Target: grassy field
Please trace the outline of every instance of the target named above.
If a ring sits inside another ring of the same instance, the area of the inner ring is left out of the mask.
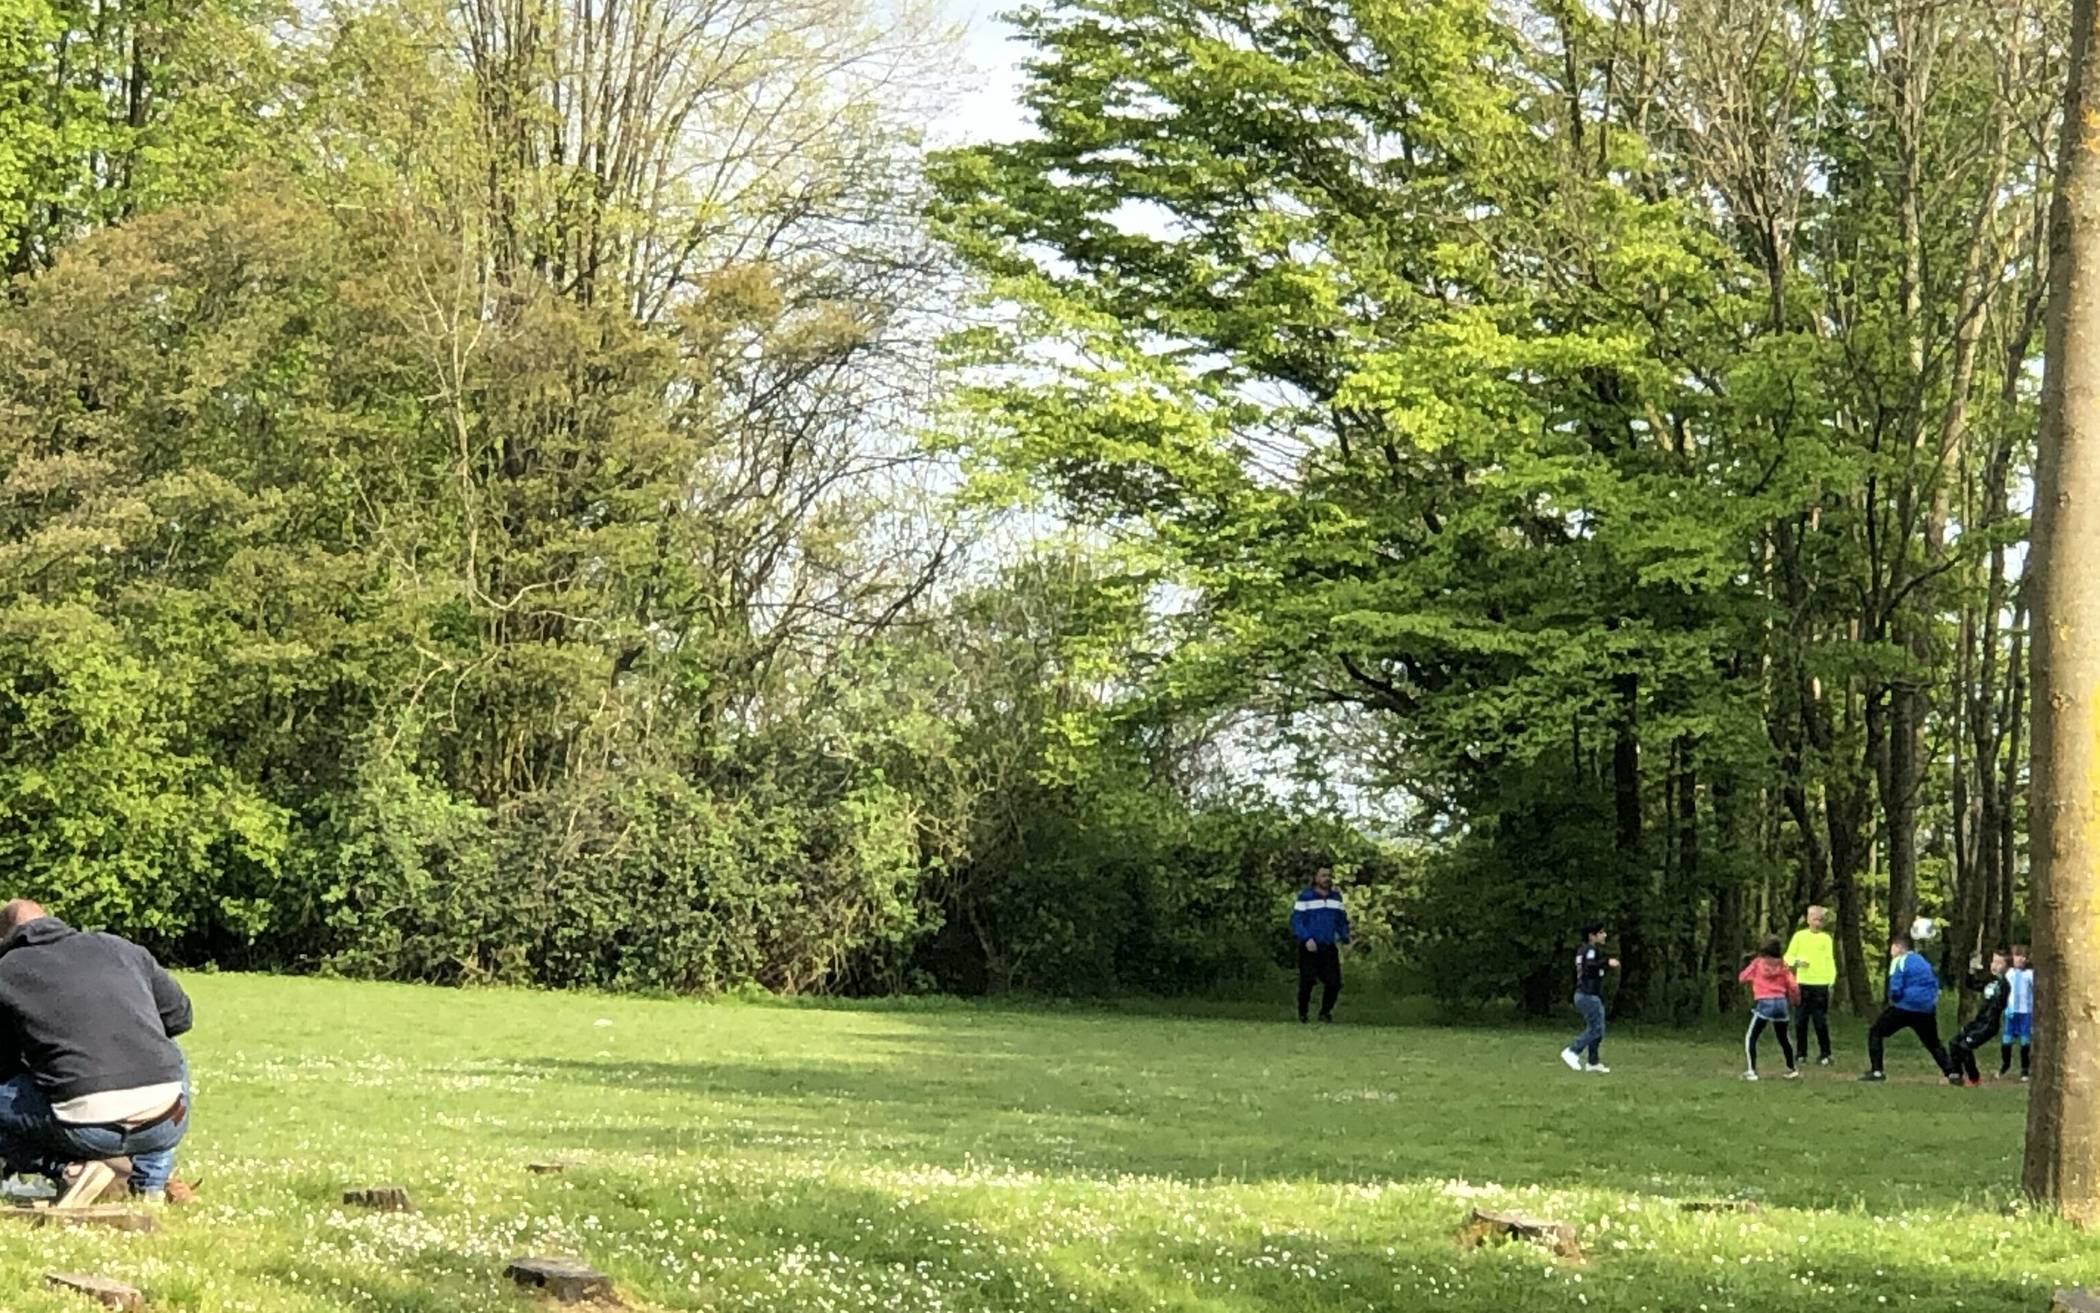
[[[2046,1309],[2051,1286],[2100,1282],[2100,1248],[2056,1225],[2011,1214],[2025,1090],[2016,1084],[1955,1091],[1932,1080],[1916,1044],[1893,1046],[1889,1086],[1859,1087],[1860,1027],[1842,1024],[1840,1065],[1797,1082],[1740,1083],[1733,1036],[1614,1035],[1610,1076],[1575,1076],[1557,1063],[1555,1033],[1006,1012],[957,1006],[822,1009],[469,992],[229,976],[196,978],[198,1119],[181,1175],[202,1178],[203,1204],[172,1213],[154,1237],[0,1229],[0,1310],[80,1313],[40,1281],[53,1268],[113,1275],[145,1288],[156,1310],[516,1310],[499,1272],[507,1258],[540,1251],[581,1257],[615,1276],[634,1307],[814,1313],[1006,1310],[1671,1310]],[[1579,1225],[1589,1260],[1559,1263],[1523,1246],[1462,1250],[1454,1236],[1469,1207],[1486,1200],[1549,1213]],[[404,1184],[421,1207],[403,1216],[342,1210],[344,1187]],[[1684,1212],[1681,1200],[1754,1196],[1762,1214]],[[535,1176],[524,1165],[557,1156],[579,1164],[565,1175]]]

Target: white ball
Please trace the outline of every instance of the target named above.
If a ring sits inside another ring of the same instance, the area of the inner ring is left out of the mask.
[[[1912,939],[1920,942],[1932,939],[1936,933],[1936,926],[1933,920],[1928,917],[1920,916],[1913,921],[1910,931]]]

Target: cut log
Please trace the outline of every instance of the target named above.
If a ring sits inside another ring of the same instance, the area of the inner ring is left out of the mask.
[[[504,1273],[522,1287],[536,1289],[561,1302],[572,1303],[588,1301],[609,1304],[618,1303],[610,1278],[583,1265],[567,1260],[540,1258],[521,1258],[510,1262]]]
[[[1679,1206],[1682,1212],[1728,1212],[1760,1216],[1764,1211],[1763,1206],[1754,1200],[1742,1199],[1683,1200]]]
[[[1460,1234],[1466,1243],[1476,1246],[1512,1240],[1519,1240],[1539,1245],[1562,1257],[1579,1258],[1582,1252],[1575,1227],[1563,1222],[1516,1213],[1474,1209]]]
[[[408,1192],[404,1187],[388,1186],[347,1190],[342,1194],[343,1203],[382,1211],[403,1212],[413,1211],[413,1206]]]
[[[2100,1296],[2082,1288],[2056,1290],[2051,1307],[2051,1313],[2100,1313]]]
[[[61,1227],[86,1226],[135,1233],[150,1233],[157,1229],[156,1219],[150,1214],[119,1206],[92,1206],[66,1209],[43,1207],[0,1207],[0,1218],[10,1218],[35,1227]]]
[[[107,1307],[127,1313],[137,1313],[145,1307],[144,1295],[138,1289],[109,1279],[84,1275],[52,1273],[46,1276],[47,1285],[88,1297]]]

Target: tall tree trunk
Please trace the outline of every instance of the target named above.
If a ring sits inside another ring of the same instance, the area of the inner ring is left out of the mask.
[[[1918,911],[1916,850],[1917,798],[1925,699],[1917,686],[1907,681],[1893,686],[1888,692],[1885,765],[1879,777],[1884,818],[1886,822],[1889,889],[1888,910],[1892,932],[1907,929]]]
[[[1615,849],[1622,902],[1621,918],[1622,974],[1613,1009],[1622,1015],[1633,1015],[1645,1003],[1650,971],[1650,949],[1644,916],[1649,900],[1646,896],[1646,872],[1642,852],[1642,806],[1639,772],[1638,703],[1639,675],[1621,672],[1612,678],[1617,705],[1612,760],[1615,819]]]
[[[1825,809],[1829,828],[1832,881],[1837,918],[1837,956],[1846,997],[1855,1015],[1867,1015],[1873,1008],[1868,969],[1861,950],[1866,936],[1864,899],[1859,881],[1872,843],[1868,830],[1869,797],[1866,779],[1854,777],[1830,782],[1825,789]]]
[[[2051,276],[2030,572],[2034,748],[2031,794],[2031,873],[2035,969],[2047,985],[2038,998],[2035,1081],[2029,1104],[2024,1182],[2027,1192],[2081,1226],[2100,1222],[2100,868],[2100,602],[2090,584],[2100,565],[2100,104],[2093,103],[2100,71],[2094,40],[2097,0],[2074,0],[2062,143],[2050,227]]]
[[[2023,650],[2027,625],[2024,608],[2015,612],[2010,657],[2011,676],[2007,696],[2007,750],[2003,764],[1999,826],[2000,919],[2008,939],[2020,937],[2016,921],[2016,867],[2018,831],[2017,793],[2022,755],[2023,728],[2028,714]]]
[[[1743,1006],[1742,987],[1736,977],[1736,961],[1747,937],[1744,914],[1746,889],[1737,867],[1725,865],[1711,903],[1711,918],[1706,957],[1708,970],[1717,987],[1717,1002],[1722,1016],[1734,1015]],[[1740,852],[1757,848],[1753,820],[1744,807],[1741,794],[1725,769],[1717,771],[1712,786],[1712,806],[1716,837],[1727,852]],[[1770,872],[1771,864],[1761,861],[1759,869]]]
[[[1676,879],[1671,932],[1675,938],[1676,971],[1672,997],[1672,1014],[1679,1022],[1698,1018],[1707,995],[1699,959],[1699,926],[1701,902],[1706,896],[1699,841],[1697,781],[1692,740],[1681,736],[1676,746],[1675,794],[1676,847]]]

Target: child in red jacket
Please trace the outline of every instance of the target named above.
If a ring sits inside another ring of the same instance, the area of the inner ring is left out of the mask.
[[[1788,1027],[1792,1006],[1798,1004],[1800,993],[1797,980],[1783,960],[1783,944],[1777,936],[1767,936],[1762,943],[1759,952],[1739,974],[1739,980],[1751,986],[1753,997],[1752,1017],[1745,1039],[1747,1066],[1743,1079],[1757,1081],[1757,1044],[1768,1025],[1775,1030],[1786,1064],[1786,1079],[1797,1079],[1799,1075]]]

